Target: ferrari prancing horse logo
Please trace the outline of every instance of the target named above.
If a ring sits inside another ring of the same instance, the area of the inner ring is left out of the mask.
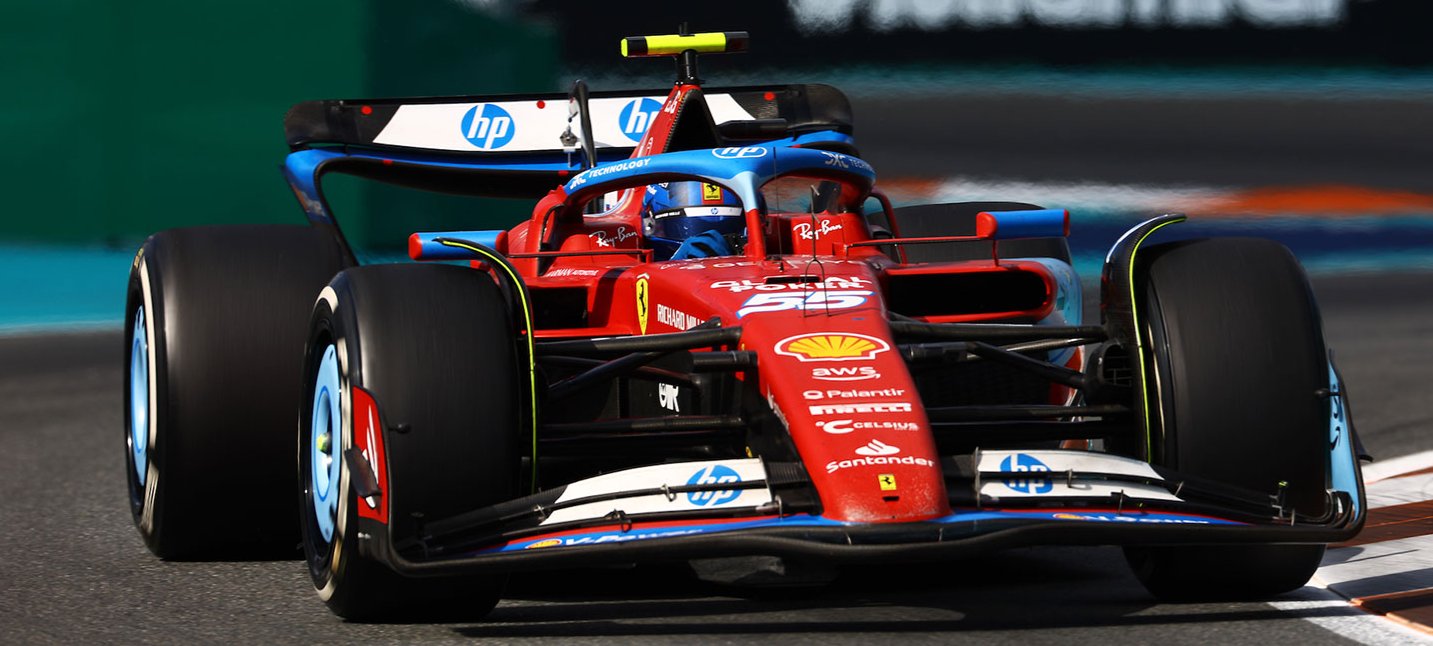
[[[641,333],[645,335],[647,327],[649,309],[648,274],[643,274],[638,277],[635,286],[635,296],[637,311],[637,316]]]

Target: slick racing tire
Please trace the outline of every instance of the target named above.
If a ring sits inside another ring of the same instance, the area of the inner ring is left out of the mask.
[[[1150,348],[1146,357],[1151,461],[1190,476],[1237,487],[1255,496],[1282,496],[1285,510],[1296,518],[1318,518],[1326,513],[1329,486],[1328,413],[1319,392],[1329,387],[1329,369],[1319,313],[1304,271],[1290,250],[1270,240],[1238,238],[1183,241],[1152,246],[1141,251],[1135,271],[1139,322]],[[1313,574],[1324,552],[1324,545],[1231,545],[1223,546],[1129,548],[1126,553],[1140,580],[1155,596],[1171,600],[1263,597],[1301,587]]]
[[[218,559],[293,555],[297,539],[297,520],[289,501],[295,477],[290,453],[293,413],[299,406],[302,372],[296,358],[303,352],[307,317],[315,295],[344,264],[342,249],[333,234],[306,226],[274,225],[235,225],[171,229],[150,236],[134,258],[129,276],[126,306],[124,413],[127,491],[134,522],[150,551],[166,559]]]
[[[1125,547],[1125,555],[1136,577],[1152,595],[1164,602],[1227,601],[1261,599],[1297,589],[1305,585],[1318,567],[1325,551],[1325,545],[1256,545],[1161,546]]]
[[[1044,208],[1030,204],[1011,202],[966,202],[907,206],[892,210],[901,235],[906,238],[948,236],[976,235],[976,215],[981,212],[1024,210],[1038,210]],[[950,243],[905,245],[906,257],[909,263],[943,262],[966,260],[989,260],[991,256],[991,243],[987,241],[964,241]],[[1001,258],[1053,258],[1071,264],[1071,257],[1067,241],[1063,237],[1008,240],[999,242],[998,247]]]
[[[322,292],[313,309],[305,363],[306,394],[299,421],[298,443],[302,542],[314,588],[334,613],[349,620],[370,621],[421,618],[477,618],[494,607],[505,583],[504,576],[404,578],[385,565],[383,550],[389,545],[414,547],[424,524],[511,499],[518,491],[523,390],[526,386],[518,371],[516,337],[504,298],[489,273],[454,266],[405,264],[357,267],[340,273]],[[381,488],[380,496],[361,497],[357,488],[365,474],[352,472],[348,449],[381,441],[364,462]],[[369,395],[376,404],[376,419],[354,414],[358,394]],[[423,558],[412,550],[399,553],[405,558]]]

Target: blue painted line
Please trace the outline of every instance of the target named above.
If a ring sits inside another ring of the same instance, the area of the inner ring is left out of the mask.
[[[5,284],[4,296],[0,300],[0,334],[8,335],[68,330],[119,329],[123,324],[126,287],[129,268],[136,250],[50,245],[28,245],[13,243],[0,243],[0,278]]]

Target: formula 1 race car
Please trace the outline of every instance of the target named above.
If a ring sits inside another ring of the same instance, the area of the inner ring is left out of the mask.
[[[848,100],[828,85],[704,88],[697,75],[697,54],[745,51],[745,32],[624,38],[624,56],[675,56],[679,75],[671,91],[589,91],[580,81],[566,94],[303,102],[288,112],[286,176],[309,224],[190,227],[153,234],[135,257],[129,283],[125,435],[132,516],[150,550],[164,558],[237,558],[301,542],[316,591],[337,615],[374,619],[456,604],[483,613],[496,602],[508,573],[566,567],[765,555],[800,562],[927,562],[1034,543],[1119,545],[1150,592],[1163,599],[1254,597],[1288,591],[1307,582],[1328,544],[1355,536],[1365,519],[1357,440],[1304,270],[1286,247],[1261,239],[1210,239],[1144,244],[1150,234],[1185,218],[1166,214],[1134,227],[1111,248],[1101,275],[1100,322],[1085,324],[1081,283],[1070,264],[1067,211],[1008,201],[893,207],[856,151]],[[412,233],[408,254],[419,263],[359,265],[319,185],[328,172],[451,194],[536,198],[531,218],[509,229]]]

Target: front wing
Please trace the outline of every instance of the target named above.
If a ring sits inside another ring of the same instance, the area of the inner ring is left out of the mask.
[[[832,562],[920,562],[953,559],[1016,546],[1283,543],[1329,543],[1350,539],[1363,527],[1362,485],[1335,477],[1325,518],[1307,519],[1287,514],[1275,499],[1206,482],[1198,482],[1136,460],[1094,452],[1065,450],[1022,451],[1002,450],[948,458],[942,464],[953,509],[947,516],[917,522],[854,523],[829,520],[801,495],[801,477],[790,465],[753,459],[673,463],[611,473],[427,526],[416,540],[391,541],[388,528],[366,518],[360,550],[409,576],[516,571],[593,565],[754,555],[815,559]],[[1348,441],[1333,445],[1334,472],[1357,467],[1355,451]]]

